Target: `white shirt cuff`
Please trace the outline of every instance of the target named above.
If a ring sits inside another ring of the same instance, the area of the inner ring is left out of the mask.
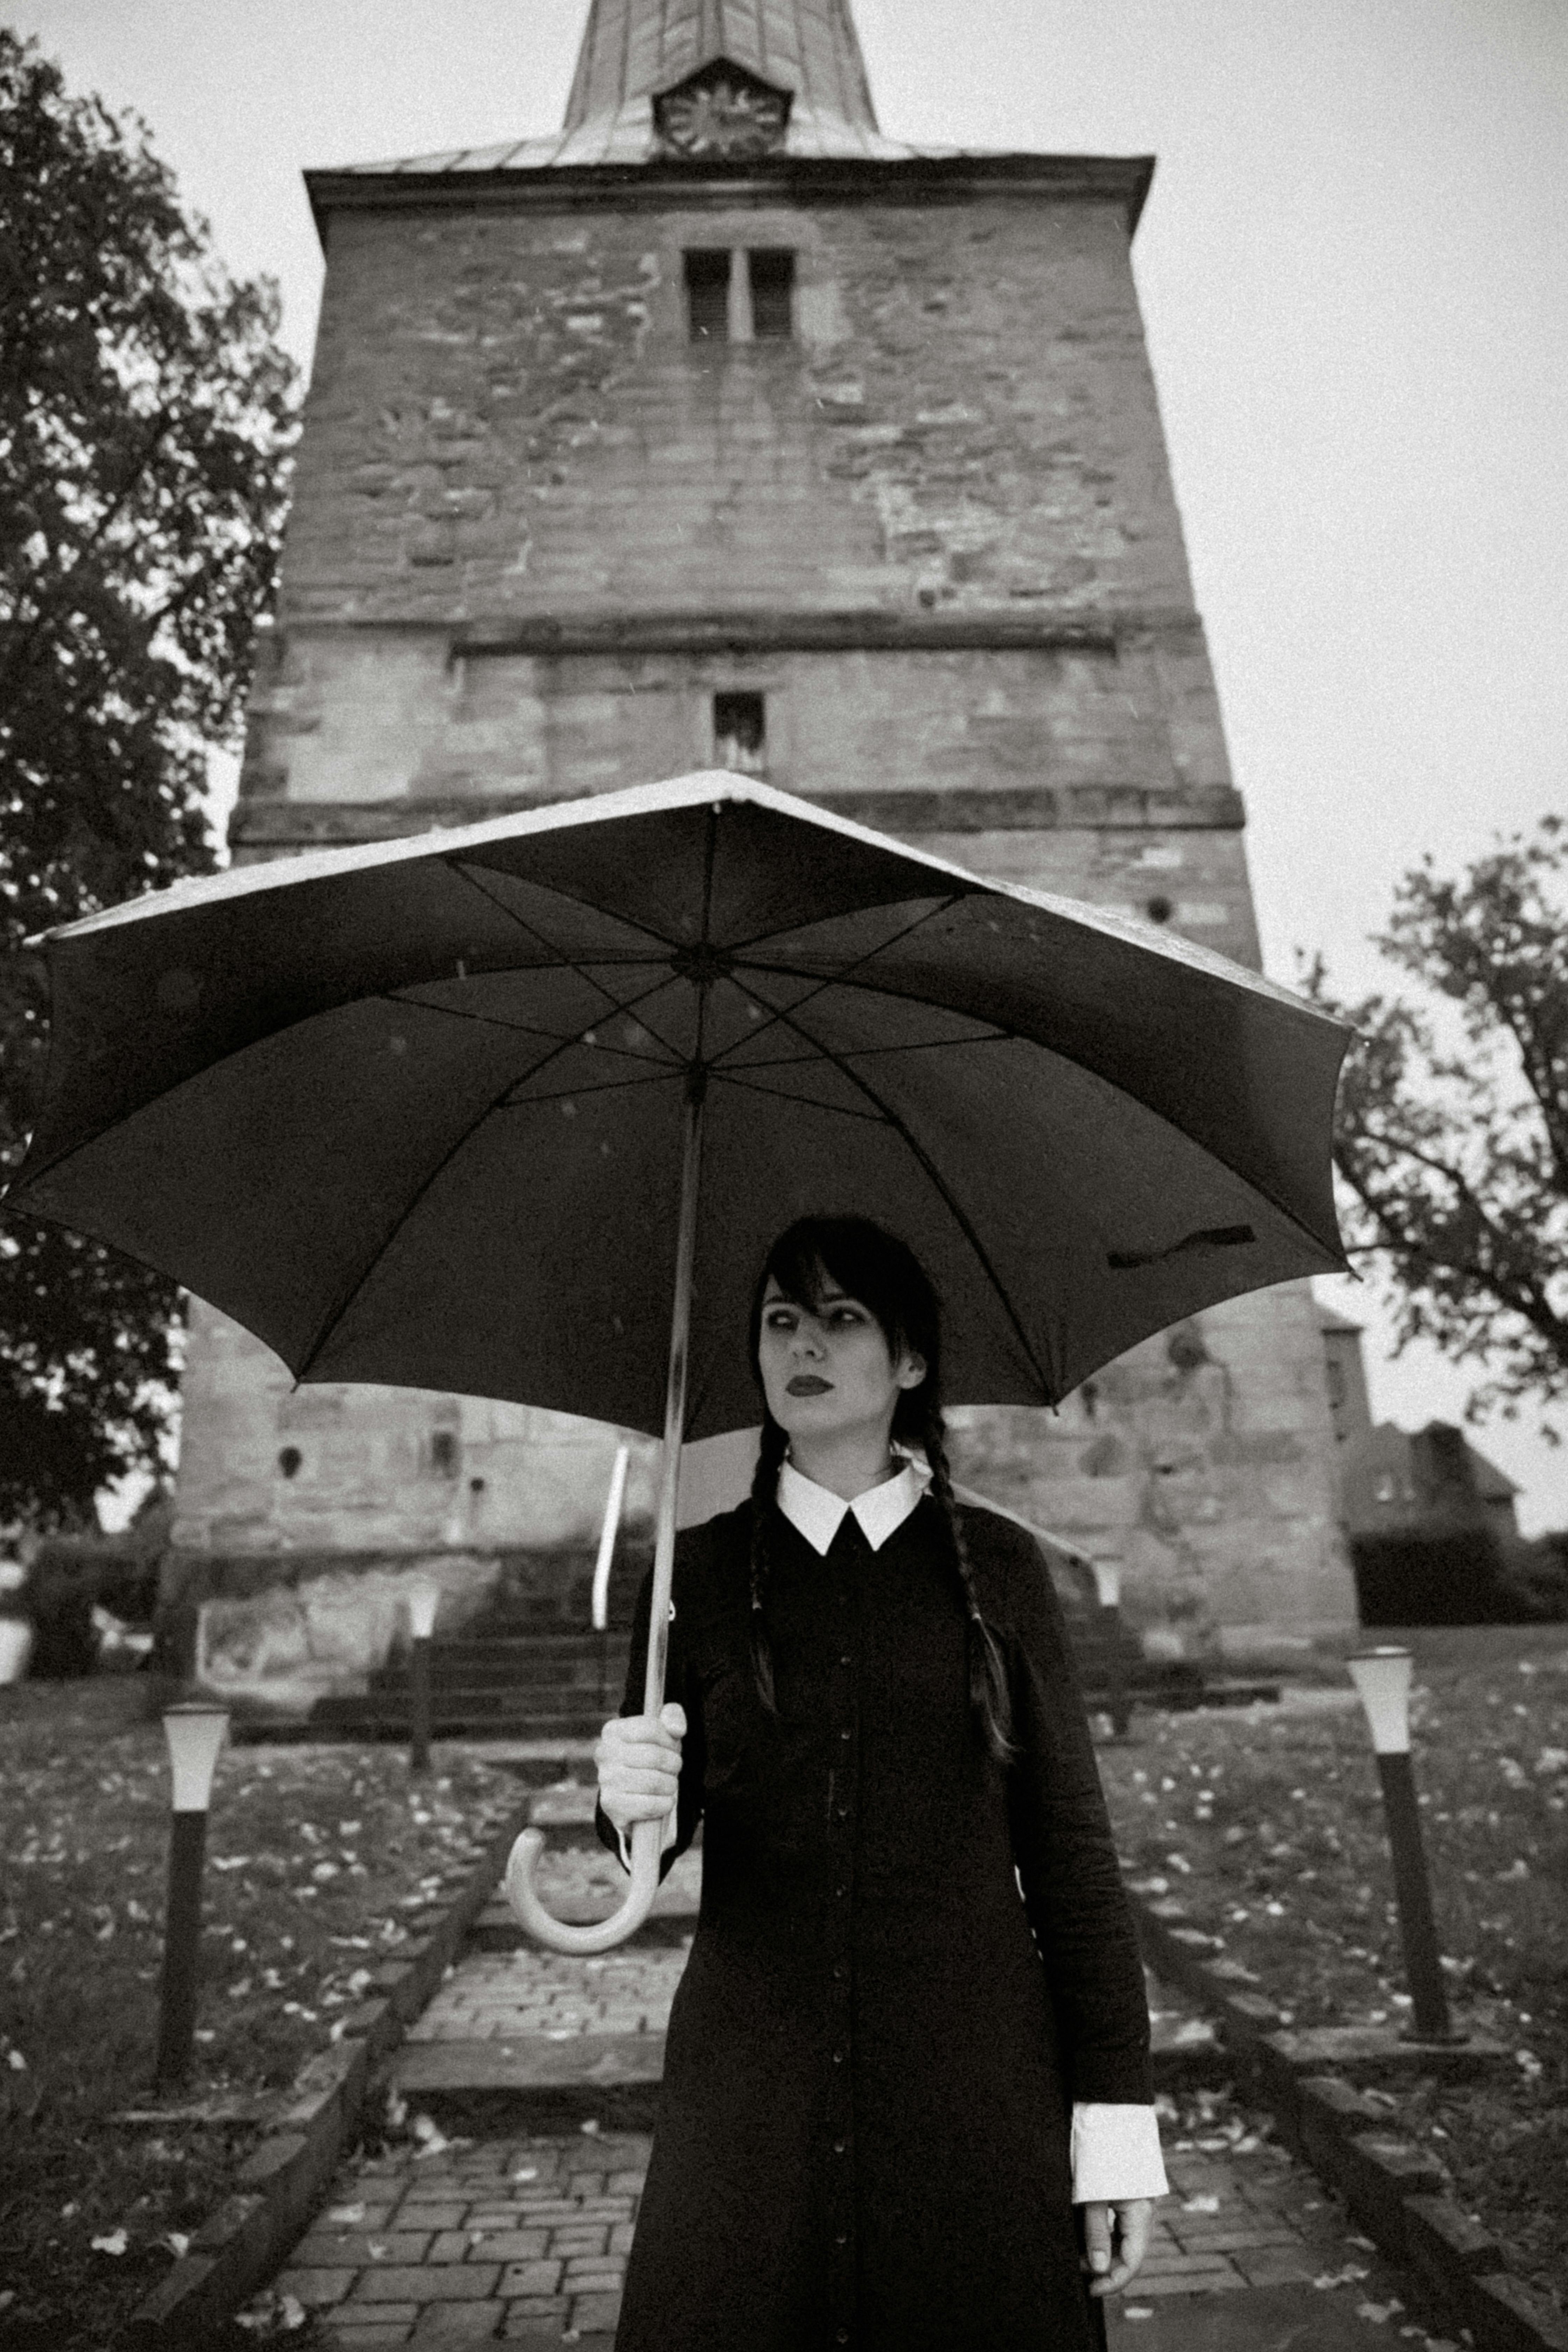
[[[1079,2102],[1072,2109],[1070,2148],[1073,2203],[1156,2198],[1168,2193],[1155,2110],[1149,2105]]]

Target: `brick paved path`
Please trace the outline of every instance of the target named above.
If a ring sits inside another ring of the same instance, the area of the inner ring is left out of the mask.
[[[275,2284],[319,2314],[331,2342],[345,2352],[492,2341],[609,2346],[648,2151],[646,2137],[581,2132],[430,2145],[347,2167],[329,2205]],[[1297,2285],[1311,2333],[1294,2336],[1305,2351],[1405,2333],[1421,2347],[1437,2344],[1396,2305],[1401,2283],[1310,2174],[1253,2133],[1225,2097],[1209,2093],[1206,2138],[1223,2146],[1178,2151],[1179,2129],[1166,2122],[1171,2195],[1158,2203],[1153,2241],[1143,2270],[1110,2309],[1110,2342],[1208,2350],[1215,2340],[1215,2298],[1236,2298],[1237,2343],[1248,2344],[1248,2290]],[[1261,2352],[1270,2331],[1254,2325],[1249,2342]]]
[[[582,2345],[610,2344],[616,2324],[625,2263],[649,2150],[646,2137],[577,2134],[567,2137],[440,2143],[347,2167],[327,2207],[274,2286],[320,2314],[342,2352],[499,2340],[559,2346],[564,2336]]]
[[[486,2341],[610,2345],[648,2150],[647,2137],[587,2128],[542,2136],[500,2135],[472,2143],[446,2134],[420,2113],[418,2081],[409,2083],[405,2126],[426,2137],[344,2169],[328,2206],[274,2285],[319,2313],[331,2342],[347,2351]],[[1172,2193],[1158,2203],[1151,2252],[1131,2288],[1110,2304],[1110,2338],[1156,2352],[1210,2352],[1218,2298],[1257,2296],[1257,2325],[1236,2338],[1251,2352],[1291,2343],[1320,2352],[1405,2322],[1419,2346],[1435,2341],[1390,2305],[1401,2284],[1312,2174],[1293,2163],[1222,2090],[1194,2089],[1163,2095],[1163,2132]],[[531,1949],[470,1954],[420,2020],[405,2053],[405,2074],[484,2045],[504,2077],[504,2056],[552,2042],[584,2073],[597,2037],[661,2036],[687,1947],[635,1944],[588,1960]],[[1263,2326],[1268,2290],[1294,2286],[1306,2298],[1310,2333]],[[1150,1985],[1159,2039],[1183,2041],[1194,2027],[1161,1987]],[[1358,2305],[1381,2315],[1358,2322]]]
[[[581,1958],[532,1948],[508,1952],[470,1954],[410,2030],[408,2043],[479,2040],[515,2042],[531,2033],[564,2041],[583,2034],[664,2033],[674,1992],[686,1964],[689,1937],[672,1947],[629,1945],[598,1957]]]
[[[671,1998],[687,1958],[700,1862],[694,1853],[674,1869],[661,1890],[662,1941],[641,1938],[602,1956],[578,1959],[533,1948],[489,1948],[515,1936],[500,1906],[410,2034],[396,2062],[404,2137],[384,2154],[348,2164],[322,2211],[268,2293],[309,2306],[339,2352],[488,2341],[610,2347],[650,2144],[645,2134],[598,2127],[592,2103],[608,2085],[657,2083]],[[1459,2352],[1408,2319],[1401,2282],[1311,2173],[1294,2163],[1223,2090],[1179,2086],[1161,2098],[1170,2195],[1157,2203],[1151,2252],[1129,2290],[1108,2305],[1110,2344],[1150,2352],[1339,2352],[1401,2336],[1424,2352]],[[495,2094],[571,2090],[583,2126],[528,2134],[502,2127],[467,2140],[449,2118],[473,2092]],[[1214,2058],[1212,2030],[1151,1979],[1157,2068]],[[555,1848],[549,1856],[550,1904],[618,1892],[625,1880],[601,1848]],[[587,1822],[592,1792],[552,1790],[537,1812],[560,1826]]]

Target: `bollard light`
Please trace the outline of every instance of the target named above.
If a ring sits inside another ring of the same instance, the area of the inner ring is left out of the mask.
[[[201,1893],[205,1835],[214,1772],[229,1722],[227,1708],[205,1702],[186,1702],[167,1709],[163,1717],[172,1769],[172,1811],[169,1873],[155,2084],[160,2090],[178,2086],[188,2074],[194,2038],[201,1930]]]
[[[410,1770],[421,1773],[428,1768],[431,1728],[430,1644],[441,1598],[441,1586],[426,1577],[412,1577],[405,1587],[410,1622]]]
[[[1452,2027],[1444,1987],[1410,1753],[1409,1701],[1413,1664],[1410,1652],[1396,1645],[1379,1645],[1347,1661],[1368,1721],[1382,1788],[1407,1976],[1415,2014],[1408,2039],[1453,2042],[1467,2038]]]
[[[1095,1558],[1090,1560],[1105,1642],[1108,1710],[1114,1738],[1123,1738],[1129,1730],[1131,1717],[1121,1651],[1120,1608],[1121,1565],[1120,1559]]]

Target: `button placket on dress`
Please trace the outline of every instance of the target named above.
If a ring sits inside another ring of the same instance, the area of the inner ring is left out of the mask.
[[[856,2337],[855,2138],[853,2021],[855,1991],[856,1833],[859,1811],[859,1696],[858,1664],[862,1644],[863,1570],[871,1549],[853,1513],[847,1513],[830,1549],[833,1618],[828,1632],[828,1742],[826,1937],[830,1970],[826,2022],[827,2060],[825,2119],[828,2249],[828,2315],[834,2344],[850,2346]]]

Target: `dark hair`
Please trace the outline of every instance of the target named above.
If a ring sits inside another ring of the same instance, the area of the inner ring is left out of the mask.
[[[893,1360],[907,1350],[924,1359],[926,1373],[919,1386],[900,1391],[890,1429],[893,1441],[923,1453],[931,1473],[931,1493],[944,1516],[966,1610],[970,1703],[986,1749],[999,1763],[1016,1756],[1005,1659],[1000,1643],[982,1615],[947,1461],[941,1396],[941,1316],[936,1294],[922,1266],[908,1245],[867,1218],[808,1216],[791,1225],[771,1247],[753,1294],[749,1328],[750,1360],[760,1384],[760,1342],[765,1295],[771,1279],[793,1304],[817,1312],[830,1286],[864,1306],[876,1319]],[[789,1440],[764,1403],[762,1439],[752,1490],[751,1568],[751,1650],[757,1689],[768,1711],[777,1713],[764,1605],[769,1570],[768,1522]]]

